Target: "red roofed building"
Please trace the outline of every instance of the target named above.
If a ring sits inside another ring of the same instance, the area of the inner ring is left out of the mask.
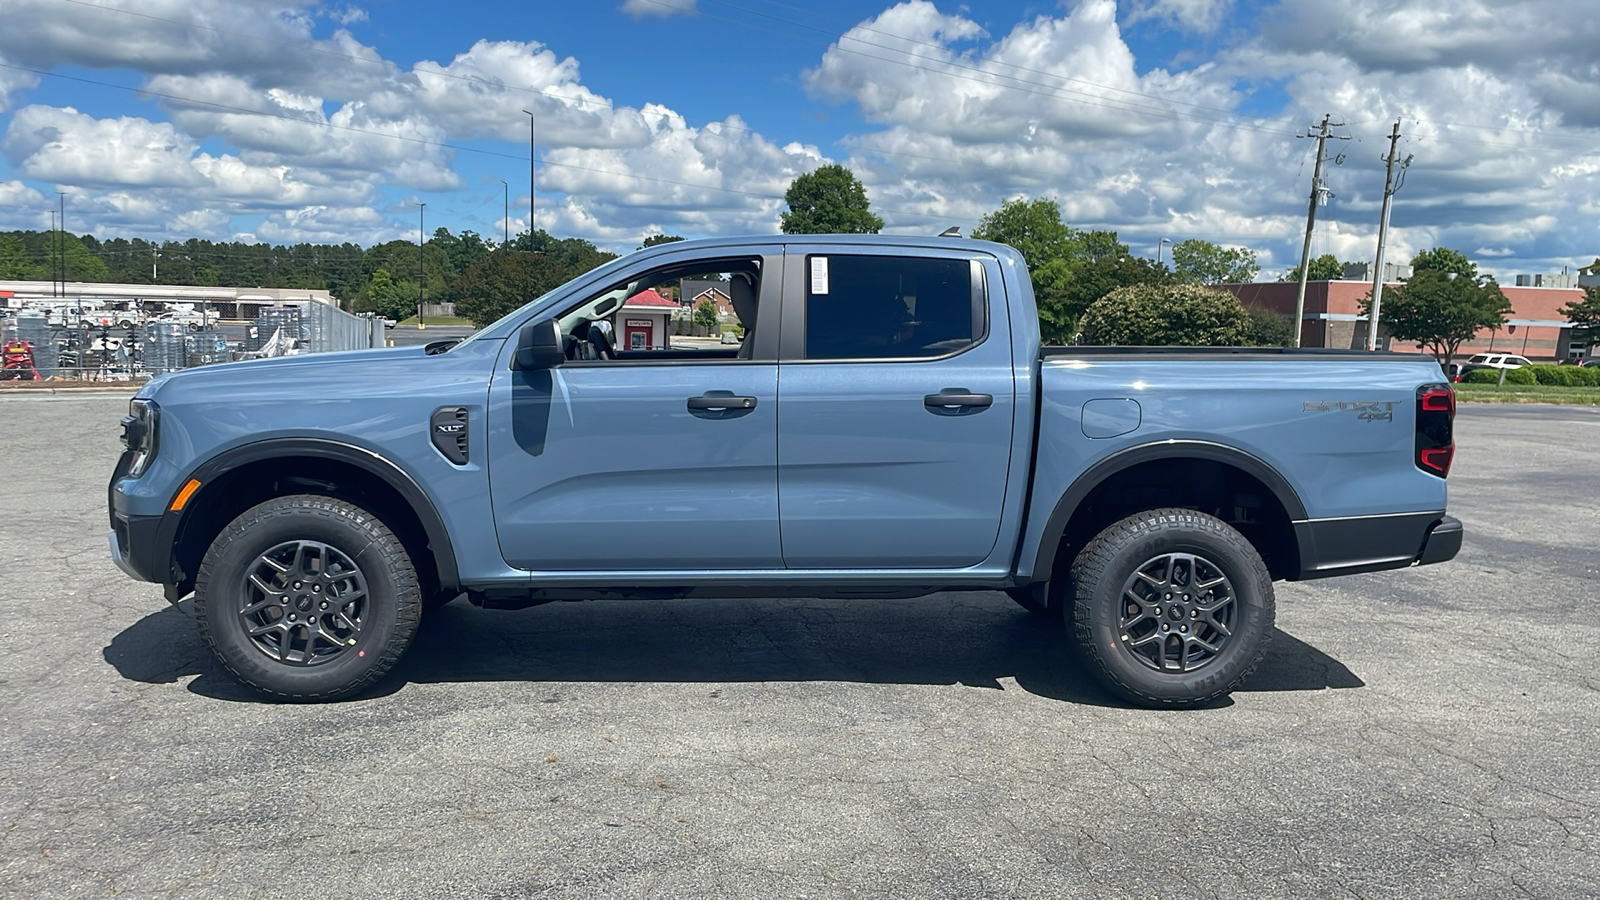
[[[1476,338],[1461,345],[1458,357],[1491,351],[1520,354],[1538,362],[1562,362],[1583,356],[1584,348],[1570,340],[1571,326],[1561,310],[1566,303],[1584,299],[1582,288],[1501,284],[1501,288],[1513,307],[1506,326],[1496,331],[1481,330]],[[1365,349],[1367,321],[1359,303],[1372,291],[1371,281],[1307,281],[1302,336],[1303,347]],[[1293,281],[1215,285],[1238,296],[1245,306],[1265,308],[1292,317],[1295,309],[1297,286]],[[1419,346],[1390,339],[1380,321],[1380,348],[1400,352],[1426,352]],[[1386,282],[1386,291],[1400,285]]]
[[[610,316],[614,332],[617,350],[669,349],[668,322],[673,312],[678,308],[678,304],[652,289],[647,289],[628,298],[621,307]]]

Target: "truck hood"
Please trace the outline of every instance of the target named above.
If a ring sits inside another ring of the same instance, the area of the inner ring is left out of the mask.
[[[223,363],[193,368],[158,376],[146,384],[135,396],[159,399],[161,394],[186,393],[193,388],[207,390],[240,385],[250,385],[267,390],[279,389],[291,393],[293,386],[311,380],[326,386],[337,386],[361,379],[369,372],[374,376],[392,377],[397,366],[420,366],[426,357],[425,345],[307,354]]]

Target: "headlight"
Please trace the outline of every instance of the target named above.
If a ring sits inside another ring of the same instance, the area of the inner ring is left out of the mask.
[[[122,441],[127,448],[135,454],[127,475],[136,478],[144,473],[155,456],[158,448],[159,408],[153,400],[135,398],[129,402],[129,413],[122,421],[123,430]]]

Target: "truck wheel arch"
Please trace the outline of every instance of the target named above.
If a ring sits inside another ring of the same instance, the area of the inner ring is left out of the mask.
[[[1165,440],[1126,448],[1096,462],[1076,478],[1056,503],[1044,525],[1030,578],[1032,582],[1049,581],[1055,567],[1060,546],[1082,505],[1097,490],[1119,474],[1150,463],[1200,461],[1218,464],[1257,481],[1277,503],[1290,526],[1282,537],[1298,555],[1299,546],[1291,524],[1308,518],[1305,508],[1293,486],[1270,465],[1252,454],[1229,445],[1199,440]],[[1298,572],[1298,564],[1293,564],[1286,571]]]
[[[449,534],[430,497],[408,473],[382,455],[360,446],[323,438],[275,438],[241,445],[219,454],[195,468],[183,482],[196,479],[202,485],[182,511],[165,513],[159,531],[160,546],[171,547],[169,599],[184,595],[191,589],[199,557],[213,536],[236,515],[256,502],[253,498],[283,492],[257,489],[255,494],[240,497],[228,489],[255,474],[295,479],[301,493],[306,485],[328,484],[327,473],[355,475],[381,508],[370,509],[401,536],[419,565],[442,592],[459,590],[459,571]],[[337,484],[326,491],[332,496],[341,496]]]

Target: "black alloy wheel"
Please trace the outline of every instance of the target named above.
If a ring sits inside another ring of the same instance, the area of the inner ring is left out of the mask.
[[[1195,671],[1216,661],[1224,651],[1236,625],[1237,605],[1232,585],[1219,565],[1196,553],[1163,553],[1138,566],[1122,585],[1123,602],[1118,624],[1119,647],[1155,671],[1181,673]]]
[[[240,587],[242,625],[255,646],[273,660],[292,665],[311,666],[329,664],[358,644],[364,616],[370,605],[366,578],[354,561],[338,549],[320,541],[299,540],[281,543],[261,553],[247,569]]]
[[[1243,535],[1223,521],[1198,511],[1172,508],[1138,512],[1107,527],[1079,553],[1072,566],[1075,599],[1066,613],[1078,646],[1097,678],[1110,690],[1135,704],[1155,708],[1191,707],[1209,703],[1235,690],[1252,674],[1262,658],[1272,630],[1275,601],[1270,574],[1256,549]]]
[[[423,606],[418,578],[404,545],[380,519],[354,503],[319,495],[292,495],[271,499],[246,511],[223,529],[206,552],[196,579],[196,617],[216,656],[240,682],[272,698],[301,701],[330,700],[357,694],[382,678],[406,651],[416,631]]]

